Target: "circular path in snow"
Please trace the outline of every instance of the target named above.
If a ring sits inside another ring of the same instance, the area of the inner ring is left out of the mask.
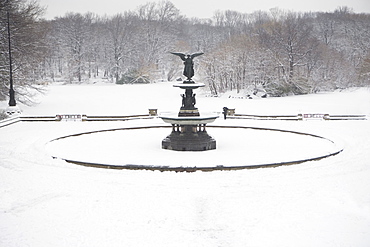
[[[53,157],[62,159],[76,164],[95,167],[121,169],[140,169],[170,171],[196,171],[229,170],[257,168],[296,164],[322,159],[339,153],[343,150],[332,141],[323,137],[294,131],[238,126],[209,126],[206,131],[217,140],[217,150],[199,151],[178,151],[161,149],[161,142],[172,130],[166,126],[148,126],[146,127],[110,129],[71,135],[58,138],[47,143],[46,148]]]

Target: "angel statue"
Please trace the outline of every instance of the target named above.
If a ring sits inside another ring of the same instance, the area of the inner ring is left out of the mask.
[[[189,81],[190,82],[192,77],[194,76],[194,71],[193,64],[194,66],[193,59],[194,58],[198,56],[205,54],[203,53],[197,53],[190,55],[186,55],[182,53],[172,53],[171,51],[171,55],[172,54],[179,56],[184,62],[185,67],[184,68],[183,75],[187,77],[187,81]]]

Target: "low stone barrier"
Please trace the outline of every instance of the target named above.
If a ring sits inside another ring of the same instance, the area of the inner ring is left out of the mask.
[[[332,115],[328,114],[312,113],[307,113],[309,114],[286,115],[260,115],[238,114],[234,114],[233,116],[229,116],[226,118],[233,119],[241,119],[262,120],[288,120],[297,121],[318,120],[366,120],[369,118],[365,115]]]
[[[34,122],[57,121],[123,121],[145,119],[151,119],[157,117],[158,115],[157,109],[149,109],[149,114],[136,115],[114,116],[90,116],[83,114],[58,114],[54,116],[33,116],[21,115],[1,120],[0,123],[0,128],[19,122]],[[227,109],[227,119],[239,119],[262,120],[288,120],[292,121],[313,120],[368,120],[368,116],[364,115],[348,114],[336,115],[313,113],[302,114],[292,115],[263,115],[241,114],[236,114],[234,109]]]

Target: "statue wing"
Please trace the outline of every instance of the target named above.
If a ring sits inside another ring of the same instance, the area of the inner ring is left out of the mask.
[[[179,56],[184,62],[186,59],[186,55],[182,53],[175,53],[171,52],[171,54]]]
[[[205,53],[194,53],[196,54],[192,54],[191,57],[192,59],[196,57],[204,54]]]

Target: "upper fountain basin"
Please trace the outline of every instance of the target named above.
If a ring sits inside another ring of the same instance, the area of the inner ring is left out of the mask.
[[[175,87],[179,87],[183,89],[195,89],[200,87],[204,87],[206,85],[203,83],[194,83],[196,82],[189,83],[183,82],[185,83],[179,83],[172,85]]]

